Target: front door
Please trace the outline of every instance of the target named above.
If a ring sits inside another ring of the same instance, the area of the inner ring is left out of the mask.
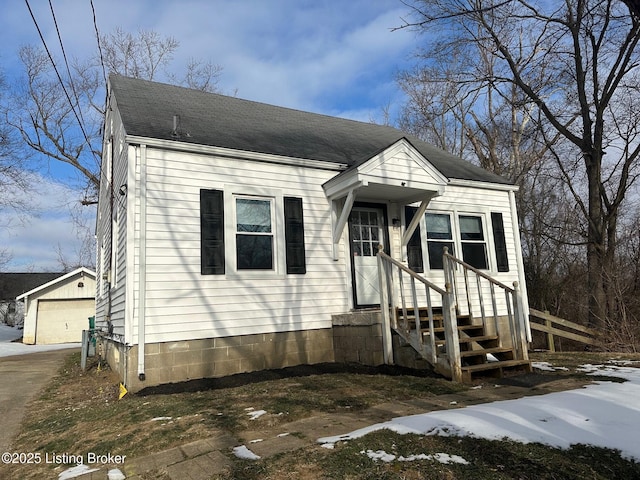
[[[352,279],[354,294],[354,303],[356,307],[363,307],[379,305],[380,301],[379,284],[377,266],[377,257],[378,245],[381,244],[386,247],[387,243],[383,208],[375,206],[368,207],[360,206],[354,206],[349,218],[350,245],[352,272]]]

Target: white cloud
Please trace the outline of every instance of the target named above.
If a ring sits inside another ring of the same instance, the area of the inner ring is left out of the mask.
[[[223,93],[271,104],[364,121],[381,120],[382,110],[390,104],[392,109],[403,98],[394,80],[396,72],[407,64],[415,39],[408,31],[391,32],[391,28],[398,26],[408,9],[396,0],[208,0],[184,0],[179,2],[166,0],[93,0],[98,28],[101,34],[109,34],[119,26],[125,31],[152,30],[163,36],[173,36],[181,43],[172,63],[177,74],[190,59],[210,61],[223,67],[219,86]],[[0,245],[11,245],[15,268],[57,269],[55,247],[59,244],[73,253],[78,241],[63,198],[76,200],[78,196],[70,191],[60,192],[54,185],[49,195],[43,187],[34,193],[38,203],[39,217],[30,217],[27,225],[0,233]],[[90,3],[73,0],[57,0],[52,3],[68,60],[85,60],[95,54],[97,42]],[[42,45],[26,5],[14,2],[0,16],[1,65],[9,79],[18,72],[17,50],[23,44]],[[57,58],[61,58],[61,51],[48,2],[29,2],[48,46]],[[68,184],[69,172],[52,161],[51,175]]]
[[[82,207],[79,203],[78,193],[64,185],[37,175],[31,181],[32,189],[24,195],[27,200],[27,207],[19,212],[0,208],[0,214],[7,227],[0,230],[0,249],[6,249],[12,258],[7,270],[16,271],[60,271],[58,247],[67,260],[74,262],[82,248],[82,236],[87,234],[87,229],[93,229],[95,214],[95,207]],[[76,219],[84,223],[84,228],[79,230]]]

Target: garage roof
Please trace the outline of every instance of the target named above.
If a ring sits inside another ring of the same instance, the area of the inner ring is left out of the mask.
[[[52,280],[18,296],[15,300],[19,300],[32,295],[38,292],[50,287],[56,284],[64,281],[80,273],[82,273],[95,279],[96,274],[95,272],[84,267],[79,268],[66,274],[57,277]]]

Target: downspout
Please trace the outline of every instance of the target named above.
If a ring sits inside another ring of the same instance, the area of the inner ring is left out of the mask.
[[[146,145],[140,145],[140,168],[139,187],[140,209],[140,233],[139,256],[139,284],[138,329],[138,378],[141,382],[145,380],[145,322],[146,300],[146,179]]]
[[[113,221],[114,199],[114,159],[113,136],[112,134],[109,139],[110,145],[109,147],[111,160],[110,161],[110,185],[109,189],[110,203],[110,214],[109,218],[111,234],[110,247],[110,262],[108,274],[106,280],[108,282],[107,297],[107,308],[106,317],[108,333],[109,335],[113,334],[113,326],[111,317],[112,311],[112,295],[111,288],[113,280],[112,277],[111,279],[114,265],[110,263],[113,258],[113,249],[117,247],[114,243]],[[102,272],[104,280],[104,272]]]
[[[529,319],[529,307],[527,290],[522,251],[522,247],[518,221],[517,216],[517,210],[515,196],[515,192],[511,189],[509,192],[509,198],[511,213],[513,236],[514,243],[516,248],[516,257],[518,268],[518,280],[523,303],[523,316],[522,320],[524,324],[523,327],[525,328],[526,336],[528,342],[532,342],[532,337]]]

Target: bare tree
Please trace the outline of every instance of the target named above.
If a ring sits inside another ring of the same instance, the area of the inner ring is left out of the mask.
[[[439,45],[473,50],[480,45],[483,52],[490,53],[493,69],[489,80],[503,92],[513,87],[525,103],[536,107],[544,121],[544,145],[552,156],[583,221],[587,260],[589,324],[602,328],[609,313],[614,311],[608,291],[616,251],[619,214],[628,194],[637,179],[640,138],[636,125],[640,105],[638,99],[640,23],[621,0],[567,0],[558,3],[528,0],[475,0],[431,1],[421,0],[413,3],[414,20],[406,22],[405,27],[419,28]]]
[[[26,208],[24,198],[29,186],[26,174],[26,159],[22,154],[19,148],[19,142],[13,130],[4,122],[0,122],[0,212],[18,212]],[[12,259],[11,253],[5,248],[0,248],[0,271],[3,271]],[[0,215],[0,229],[9,229],[12,225],[5,215]],[[4,97],[6,86],[4,76],[0,74],[0,100]]]
[[[167,70],[180,43],[172,37],[162,37],[157,32],[141,30],[135,35],[117,29],[113,34],[101,36],[101,49],[91,58],[75,62],[69,66],[70,75],[61,67],[64,63],[50,57],[44,50],[31,46],[22,47],[20,57],[24,66],[24,78],[14,86],[6,101],[2,102],[2,110],[8,124],[15,129],[30,149],[51,161],[61,162],[70,166],[84,185],[84,203],[94,203],[100,183],[101,130],[104,111],[106,74],[111,72],[149,80],[158,80],[160,76],[196,88],[208,91],[216,90],[221,67],[205,62],[189,59],[184,77],[180,78]]]

